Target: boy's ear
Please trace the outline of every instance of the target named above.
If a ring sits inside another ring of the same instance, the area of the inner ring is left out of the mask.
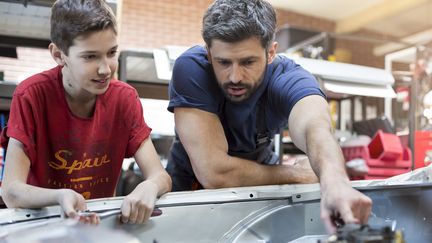
[[[54,43],[50,43],[49,46],[49,50],[51,55],[58,65],[63,66],[65,66],[65,61],[63,55],[64,55],[62,51]]]

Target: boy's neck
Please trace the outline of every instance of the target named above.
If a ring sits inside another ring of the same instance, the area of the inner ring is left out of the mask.
[[[63,86],[65,93],[65,97],[69,108],[73,114],[79,117],[85,118],[89,118],[93,116],[97,96],[86,92],[86,94],[80,93],[79,93],[71,87],[68,85],[67,81],[63,80]]]
[[[96,96],[92,99],[85,102],[81,100],[75,99],[73,97],[66,93],[66,100],[70,110],[75,115],[82,118],[88,118],[92,117],[94,112],[96,101]]]

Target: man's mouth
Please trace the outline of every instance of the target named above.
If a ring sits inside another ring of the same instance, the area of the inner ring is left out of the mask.
[[[247,91],[247,89],[243,87],[228,87],[227,90],[230,95],[236,96],[240,96],[244,95]]]
[[[225,87],[226,91],[229,95],[236,96],[240,96],[245,95],[248,91],[247,86],[243,85],[226,85]]]

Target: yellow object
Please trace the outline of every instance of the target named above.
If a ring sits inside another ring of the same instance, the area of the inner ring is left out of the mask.
[[[333,101],[329,101],[329,107],[330,111],[331,121],[332,128],[334,128],[336,127],[336,123],[338,118],[338,105],[337,101],[331,100]]]
[[[351,51],[348,50],[343,48],[336,48],[334,52],[334,56],[335,56],[337,62],[350,63],[351,63],[352,54]]]
[[[393,242],[398,243],[405,243],[404,237],[403,236],[403,232],[399,230],[398,229],[395,233],[395,241]]]
[[[335,62],[336,60],[336,56],[334,55],[329,55],[327,59],[329,60],[327,61],[330,61]]]

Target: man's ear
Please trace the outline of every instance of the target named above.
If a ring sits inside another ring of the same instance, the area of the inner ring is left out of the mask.
[[[57,64],[61,66],[65,66],[64,54],[63,53],[57,45],[53,43],[50,43],[48,48],[49,48],[50,53],[53,58]]]
[[[207,53],[207,58],[210,64],[212,63],[211,59],[211,55],[209,47],[207,45],[205,46]]]
[[[268,64],[272,63],[275,57],[276,57],[278,44],[277,42],[274,42],[269,46],[267,56],[268,54]]]

